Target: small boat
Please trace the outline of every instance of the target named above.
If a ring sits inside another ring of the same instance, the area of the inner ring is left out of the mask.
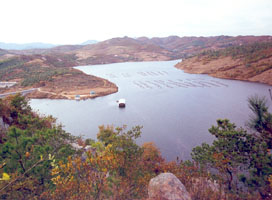
[[[119,99],[118,103],[120,108],[124,108],[126,105],[126,100],[124,99]]]
[[[80,95],[75,95],[75,100],[80,100]]]

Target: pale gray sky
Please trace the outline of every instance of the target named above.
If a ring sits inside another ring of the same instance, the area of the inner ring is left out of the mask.
[[[272,35],[272,0],[0,0],[0,42],[26,43],[33,42],[39,42],[61,44],[70,44],[81,43],[87,40],[103,40],[122,36],[137,37],[143,36],[152,37],[163,37],[171,35],[186,36],[245,35]]]

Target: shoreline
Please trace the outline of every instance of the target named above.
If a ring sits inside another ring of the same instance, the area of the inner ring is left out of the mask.
[[[225,60],[212,61],[207,63],[203,63],[203,61],[198,61],[193,58],[189,58],[191,59],[184,60],[176,64],[174,67],[178,69],[182,70],[186,73],[195,74],[204,74],[208,75],[212,77],[231,80],[247,81],[248,82],[265,84],[271,86],[272,86],[272,69],[268,70],[256,75],[251,76],[247,76],[246,72],[247,72],[243,65],[237,61],[228,59],[227,57]]]
[[[85,90],[88,91],[94,91],[95,93],[96,94],[91,94],[86,92],[82,93],[82,90],[69,91],[69,93],[65,92],[65,91],[61,93],[56,93],[42,90],[42,88],[38,88],[38,90],[33,92],[26,95],[28,98],[35,99],[60,99],[73,100],[77,100],[76,97],[76,95],[80,95],[80,99],[79,100],[93,99],[95,98],[104,96],[112,94],[118,92],[118,88],[116,87],[117,88],[111,87],[113,88],[107,88],[100,87],[96,88],[89,88]]]
[[[87,74],[80,70],[75,68],[81,66],[85,66],[85,65],[79,65],[73,66],[68,67],[71,72],[67,74],[54,77],[53,76],[53,80],[47,81],[41,81],[33,85],[25,87],[20,86],[22,79],[11,80],[7,82],[13,83],[15,80],[17,84],[10,87],[0,89],[0,94],[11,93],[24,93],[23,91],[35,88],[35,91],[24,95],[32,99],[60,99],[79,100],[75,97],[80,94],[80,100],[91,99],[108,95],[118,92],[118,88],[116,84],[113,83],[106,79],[92,75]],[[141,61],[140,62],[149,62],[164,61],[168,61],[181,60],[179,59],[171,59],[169,58],[164,60],[160,59],[149,59]],[[104,62],[107,64],[125,63],[134,62],[139,62],[139,61],[122,61],[120,62]],[[87,65],[91,64],[86,64]]]
[[[108,80],[98,77],[91,75],[85,74],[84,72],[74,69],[79,72],[76,74],[63,76],[55,77],[53,81],[42,82],[34,85],[30,87],[23,87],[19,86],[19,84],[9,88],[2,90],[0,95],[4,95],[10,93],[20,93],[31,99],[60,99],[77,100],[76,96],[80,95],[80,100],[90,99],[104,96],[112,94],[118,92],[118,87],[113,83]],[[28,90],[33,90],[26,94],[25,91],[30,91]]]
[[[81,100],[92,99],[105,96],[119,92],[118,91],[118,86],[114,83],[113,83],[106,79],[92,75],[87,74],[80,70],[75,67],[83,66],[81,65],[78,66],[70,67],[70,68],[81,72],[84,76],[95,77],[100,80],[102,80],[104,84],[99,87],[86,87],[74,90],[57,92],[53,90],[51,89],[53,88],[45,88],[48,90],[44,90],[44,87],[40,87],[35,91],[26,95],[28,98],[35,99],[58,99],[77,100]],[[161,62],[168,61],[179,61],[182,59],[175,59],[171,60],[160,60]],[[142,62],[156,62],[159,60],[148,60],[146,61],[139,61]],[[123,63],[136,62],[138,61],[129,61],[125,62],[116,62],[119,63]],[[80,99],[76,99],[76,95],[80,95]],[[109,64],[117,64],[114,62],[112,63],[106,63]],[[92,91],[94,94],[89,93]],[[102,64],[97,64],[100,65],[104,65]]]

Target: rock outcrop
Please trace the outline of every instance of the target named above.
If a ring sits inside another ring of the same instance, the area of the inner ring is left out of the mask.
[[[9,125],[4,122],[3,117],[0,117],[0,131],[3,130],[1,131],[6,131],[8,129]]]
[[[190,195],[187,191],[185,187],[175,175],[171,173],[162,173],[149,181],[148,191],[149,199],[147,200],[191,200],[191,196]]]
[[[193,186],[194,188],[198,187],[199,188],[206,188],[206,190],[210,190],[217,193],[221,193],[224,192],[220,189],[220,185],[215,181],[213,181],[203,177],[198,177],[200,178],[192,178]]]

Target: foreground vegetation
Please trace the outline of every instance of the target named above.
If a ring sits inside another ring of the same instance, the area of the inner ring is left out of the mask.
[[[216,137],[212,144],[204,144],[193,149],[192,154],[193,161],[180,161],[166,162],[162,157],[159,151],[153,143],[146,143],[141,146],[137,145],[134,141],[141,136],[141,127],[137,126],[127,131],[125,126],[116,128],[101,126],[96,141],[90,139],[84,140],[80,138],[73,137],[56,124],[52,117],[42,117],[32,112],[26,99],[19,95],[0,100],[0,118],[2,122],[0,140],[0,172],[2,176],[0,180],[0,199],[143,199],[147,197],[147,186],[151,178],[162,172],[172,172],[180,179],[194,199],[269,199],[272,191],[272,157],[270,151],[272,147],[272,116],[269,112],[264,98],[254,97],[249,98],[249,105],[254,114],[248,123],[250,134],[245,128],[238,128],[227,119],[217,120],[217,125],[208,130]]]

